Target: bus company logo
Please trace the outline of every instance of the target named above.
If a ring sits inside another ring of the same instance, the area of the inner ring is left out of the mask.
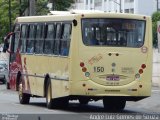
[[[94,56],[90,59],[88,61],[89,64],[92,65],[95,63],[99,62],[103,57],[102,54],[97,54],[99,55]]]

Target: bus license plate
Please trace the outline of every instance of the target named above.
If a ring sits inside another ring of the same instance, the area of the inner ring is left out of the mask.
[[[106,80],[114,81],[116,81],[120,80],[119,76],[114,76],[116,75],[112,76],[108,76],[107,75]]]

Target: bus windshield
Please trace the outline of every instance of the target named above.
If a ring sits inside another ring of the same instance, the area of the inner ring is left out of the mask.
[[[94,18],[85,18],[83,19],[82,20],[82,33],[83,43],[88,46],[104,46],[123,47],[132,47],[137,48],[143,46],[144,42],[145,26],[145,21],[143,20],[125,19],[118,19],[102,18],[98,19]]]

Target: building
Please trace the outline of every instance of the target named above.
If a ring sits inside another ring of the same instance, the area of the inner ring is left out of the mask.
[[[157,10],[157,6],[158,0],[75,0],[75,4],[73,5],[73,9],[77,9],[90,10],[100,10],[108,12],[114,12],[131,13],[136,14],[153,15],[151,14]]]

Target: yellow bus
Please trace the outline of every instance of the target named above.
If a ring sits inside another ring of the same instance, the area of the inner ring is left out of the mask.
[[[10,53],[10,67],[8,88],[19,90],[19,100],[21,104],[28,104],[30,100],[30,97],[45,97],[48,108],[66,107],[70,100],[79,100],[80,104],[86,104],[91,101],[103,100],[104,108],[107,110],[124,110],[127,101],[137,101],[145,98],[151,95],[152,63],[152,35],[151,18],[147,16],[119,13],[93,12],[71,12],[54,14],[54,11],[51,15],[43,16],[17,17],[13,33],[9,34],[10,38],[9,47],[4,47],[4,52],[7,48]]]

